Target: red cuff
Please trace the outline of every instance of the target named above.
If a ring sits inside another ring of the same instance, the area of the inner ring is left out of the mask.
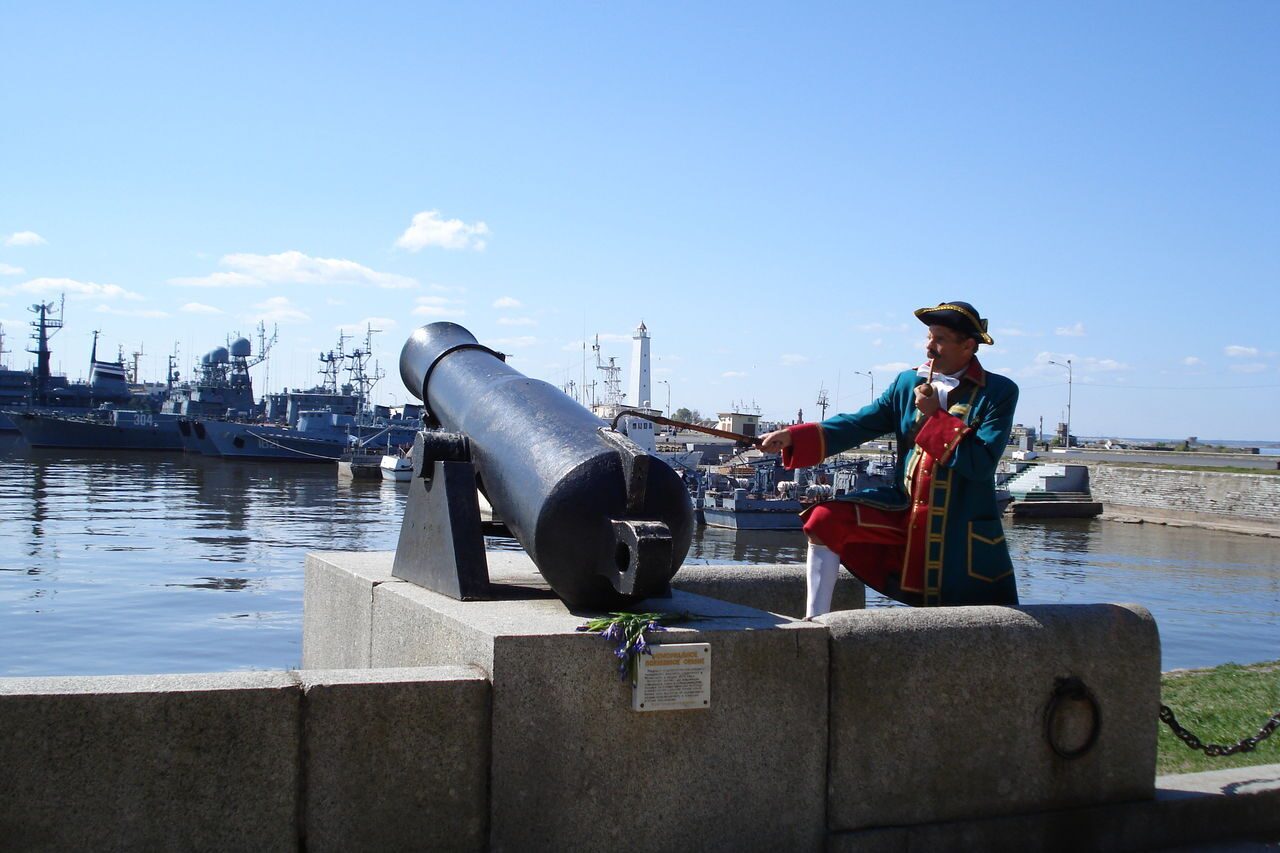
[[[963,420],[940,409],[926,419],[917,434],[915,440],[916,445],[923,449],[940,464],[945,464],[961,440],[973,430]]]
[[[805,468],[815,465],[826,458],[825,439],[821,425],[816,422],[787,427],[792,439],[791,445],[783,449],[782,456],[783,466],[788,469]]]

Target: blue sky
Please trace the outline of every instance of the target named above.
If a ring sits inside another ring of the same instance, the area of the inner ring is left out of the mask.
[[[814,417],[820,387],[845,410],[863,403],[898,370],[921,361],[923,329],[910,312],[947,299],[970,300],[989,318],[997,346],[982,352],[984,364],[1021,384],[1020,422],[1051,425],[1065,414],[1068,371],[1047,362],[1073,360],[1073,430],[1078,434],[1280,440],[1280,343],[1275,335],[1280,257],[1279,5],[1273,3],[549,4],[211,4],[123,4],[9,4],[0,14],[0,312],[9,364],[26,366],[27,306],[67,293],[66,327],[55,339],[55,364],[72,377],[85,374],[93,328],[109,350],[144,348],[142,375],[159,379],[176,342],[184,365],[260,320],[280,326],[268,377],[272,388],[312,383],[319,353],[372,322],[384,401],[404,402],[395,361],[412,327],[441,318],[462,323],[528,374],[559,384],[580,377],[584,331],[626,366],[632,330],[642,318],[652,334],[657,402],[712,412],[752,400],[768,418]]]

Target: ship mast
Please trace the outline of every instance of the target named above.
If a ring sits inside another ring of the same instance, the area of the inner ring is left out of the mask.
[[[46,404],[51,373],[50,367],[51,355],[49,348],[49,340],[63,325],[62,315],[65,304],[65,295],[63,295],[56,318],[50,316],[54,308],[53,303],[40,303],[29,308],[38,318],[32,322],[33,333],[31,337],[36,343],[36,349],[26,350],[37,356],[37,364],[32,391],[33,399],[38,404]]]

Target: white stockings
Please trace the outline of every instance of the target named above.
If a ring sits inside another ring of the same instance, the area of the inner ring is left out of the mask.
[[[812,543],[808,545],[807,562],[807,597],[805,618],[823,615],[830,612],[834,589],[840,564],[839,556],[824,545]]]

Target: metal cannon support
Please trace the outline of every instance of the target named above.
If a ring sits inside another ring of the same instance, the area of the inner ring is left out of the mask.
[[[688,552],[694,526],[691,501],[679,475],[550,384],[523,376],[459,325],[441,321],[416,329],[401,351],[400,372],[407,389],[424,401],[428,424],[454,435],[425,431],[415,443],[413,479],[393,569],[394,575],[459,599],[486,597],[488,585],[475,491],[477,486],[530,556],[555,593],[572,608],[605,609],[669,592],[669,582]]]

